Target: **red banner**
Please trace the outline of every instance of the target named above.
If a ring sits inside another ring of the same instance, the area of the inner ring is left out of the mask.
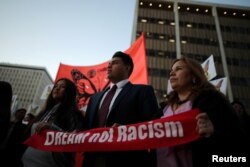
[[[35,134],[25,141],[25,145],[26,144],[35,148],[48,151],[63,152],[80,152],[103,151],[135,150],[149,149],[161,147],[178,145],[190,142],[199,138],[196,128],[197,121],[195,118],[199,111],[198,109],[194,109],[186,112],[169,117],[163,118],[141,123],[108,128],[99,128],[81,132],[77,133],[70,133],[55,131],[44,131],[39,134]]]
[[[67,78],[75,82],[78,89],[77,97],[77,101],[79,109],[80,109],[87,105],[90,96],[97,92],[101,91],[109,85],[109,81],[106,77],[107,73],[108,60],[102,64],[90,66],[73,66],[64,64],[60,64],[55,81],[61,78]],[[134,64],[134,69],[129,80],[135,84],[148,84],[148,78],[145,48],[145,44],[144,35],[142,34],[131,46],[131,47],[124,52],[128,53],[132,57]],[[110,58],[113,56],[111,54]]]

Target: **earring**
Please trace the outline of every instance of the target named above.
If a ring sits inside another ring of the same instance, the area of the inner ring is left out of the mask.
[[[193,84],[197,83],[196,82],[195,78],[192,79]]]

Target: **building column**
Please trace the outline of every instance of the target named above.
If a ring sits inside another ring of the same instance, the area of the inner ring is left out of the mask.
[[[230,78],[228,70],[226,58],[225,51],[224,47],[223,42],[220,26],[219,19],[217,13],[216,7],[214,5],[212,8],[212,13],[214,17],[216,29],[217,34],[219,43],[219,47],[221,56],[222,64],[225,76],[226,78],[227,76],[227,91],[228,97],[230,101],[233,101],[233,96],[230,80]]]
[[[180,35],[179,20],[179,16],[178,7],[178,3],[176,2],[174,2],[174,7],[175,23],[175,34],[176,38],[175,36],[176,46],[176,52],[177,58],[180,58],[181,56],[180,39]]]
[[[137,22],[138,17],[138,12],[140,5],[139,7],[140,3],[139,5],[139,0],[136,0],[135,3],[135,8],[134,13],[133,24],[132,31],[131,36],[132,34],[131,39],[131,46],[136,40],[137,27],[138,21]]]

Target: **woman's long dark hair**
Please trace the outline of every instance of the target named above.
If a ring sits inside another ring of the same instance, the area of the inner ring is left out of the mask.
[[[78,112],[77,106],[76,103],[76,87],[74,83],[70,80],[66,78],[62,78],[58,80],[57,80],[55,84],[55,85],[60,81],[65,81],[66,85],[66,86],[63,98],[60,105],[57,110],[55,114],[55,118],[56,122],[59,122],[59,124],[63,124],[63,125],[60,126],[64,126],[65,121],[63,120],[70,119],[69,117],[71,117],[73,113],[71,112]],[[55,86],[54,86],[47,99],[44,107],[41,111],[36,118],[35,122],[39,121],[47,111],[51,110],[57,103],[56,102],[52,95],[55,88]],[[66,124],[65,126],[67,126]]]
[[[65,92],[64,91],[64,96],[61,102],[61,105],[65,110],[71,108],[71,107],[76,105],[76,87],[74,83],[70,80],[66,78],[62,78],[58,80],[57,80],[55,84],[56,85],[59,81],[65,81],[66,85]],[[47,99],[46,103],[45,110],[48,110],[52,108],[56,103],[52,96],[52,93],[55,88],[55,86],[54,86],[52,90]]]
[[[185,63],[190,71],[191,74],[194,79],[194,82],[192,87],[191,94],[189,98],[192,102],[202,89],[207,88],[216,90],[215,89],[215,88],[207,79],[203,69],[199,62],[198,62],[195,60],[185,57],[181,57],[181,58],[174,60],[172,64],[171,69],[176,62],[181,61]],[[169,93],[167,101],[168,104],[173,104],[175,103],[179,100],[178,95],[176,91],[173,91]]]

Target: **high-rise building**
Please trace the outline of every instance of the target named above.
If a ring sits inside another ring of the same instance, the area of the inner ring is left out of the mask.
[[[202,2],[182,0],[137,0],[132,38],[133,42],[144,31],[146,42],[146,50],[150,84],[155,88],[155,92],[159,101],[163,100],[166,96],[171,62],[182,55],[195,59],[202,63],[212,54],[214,57],[217,74],[216,78],[227,77],[228,81],[227,88],[227,96],[230,101],[237,99],[243,102],[248,110],[250,109],[250,25],[250,8],[246,7],[206,3]]]
[[[12,86],[13,92],[13,96],[17,96],[17,105],[14,109],[20,108],[24,108],[28,109],[31,104],[39,106],[43,105],[44,101],[41,97],[42,94],[44,90],[47,85],[53,84],[53,81],[51,77],[45,68],[41,67],[34,66],[18,65],[14,64],[0,63],[0,80],[9,82]]]

